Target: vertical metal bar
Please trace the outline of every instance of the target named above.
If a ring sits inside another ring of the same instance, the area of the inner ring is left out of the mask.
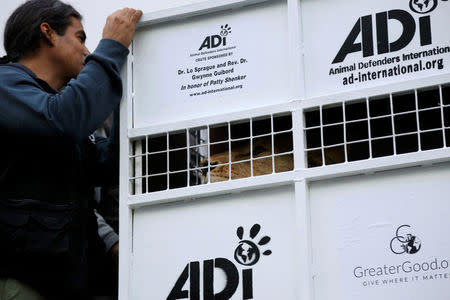
[[[253,170],[253,118],[251,118],[249,119],[250,125],[250,152],[249,150],[250,156],[250,177],[254,177]]]
[[[228,167],[229,165],[228,176],[228,180],[231,180],[231,167],[232,169],[231,160],[231,150],[232,152],[231,145],[231,123],[229,122],[227,122],[228,128],[228,136],[229,156]]]
[[[134,81],[134,62],[133,49],[133,45],[132,43],[131,50],[132,52],[129,58],[131,66],[131,70],[130,74],[131,80],[130,86],[131,84],[131,110],[130,114],[131,114],[130,118],[131,128],[134,128],[135,126],[134,122],[135,120],[135,100]]]
[[[210,148],[211,144],[210,131],[210,125],[207,125],[207,159],[208,163],[207,168],[207,178],[206,182],[209,183],[210,183]]]
[[[294,263],[296,267],[294,269],[297,280],[297,299],[307,300],[312,299],[316,299],[314,296],[314,280],[316,275],[314,266],[312,240],[311,216],[309,184],[304,178],[295,180],[295,219],[296,235],[303,237],[295,239],[294,243],[297,255],[295,255]]]
[[[414,89],[415,100],[416,118],[417,134],[418,148],[418,152],[422,152],[420,131],[419,114],[418,98],[418,94],[417,89]]]
[[[134,158],[132,162],[132,160],[131,155],[132,157],[131,153],[133,153],[133,145],[131,141],[127,140],[128,144],[128,158],[127,156],[128,162],[128,173],[129,175],[127,179],[127,185],[129,189],[129,190],[127,193],[128,197],[130,195],[135,195],[135,186],[133,182],[131,181],[130,177],[135,177],[135,167]]]
[[[322,166],[326,165],[325,164],[325,151],[323,127],[323,121],[322,123],[323,117],[323,107],[321,104],[319,108],[320,116],[320,120],[319,120],[321,135],[321,146],[322,162]],[[343,150],[346,151],[346,149]]]
[[[120,282],[118,294],[120,299],[129,299],[131,294],[129,286],[132,281],[132,270],[133,266],[132,255],[132,219],[131,217],[132,211],[128,205],[128,201],[133,192],[134,185],[130,181],[130,176],[133,171],[135,166],[131,162],[130,158],[132,151],[132,145],[130,140],[127,135],[128,129],[133,127],[133,94],[132,67],[131,56],[128,56],[127,62],[123,67],[121,71],[121,76],[123,79],[123,94],[122,101],[120,105],[120,141],[119,145],[120,149],[119,184],[119,217],[120,221],[119,224],[121,236],[119,255],[119,282]]]
[[[397,155],[396,142],[396,135],[395,128],[394,115],[393,98],[393,97],[392,93],[389,94],[390,98],[390,102],[391,116],[392,132],[393,146],[394,155]]]
[[[166,190],[169,190],[170,188],[170,153],[169,136],[169,132],[166,132],[166,169],[167,183]]]
[[[187,165],[186,166],[187,178],[187,182],[186,186],[190,186],[190,135],[189,128],[186,128],[186,148],[187,152],[186,157],[187,162],[186,160]]]
[[[366,104],[367,118],[368,130],[368,134],[369,152],[369,158],[372,158],[372,147],[371,130],[370,114],[369,103],[369,97],[366,97]]]
[[[299,109],[291,111],[292,125],[293,123],[292,129],[294,157],[294,170],[301,168],[307,168],[307,158],[305,144],[306,134],[301,132],[305,132],[305,126],[306,126],[304,118],[304,113],[303,109]]]
[[[146,189],[145,190],[147,194],[149,190],[150,189],[148,189],[149,173],[149,155],[148,139],[148,135],[146,135],[145,138],[145,143],[146,154],[145,152],[146,161],[145,177],[145,185]]]
[[[440,104],[442,128],[443,140],[443,147],[445,148],[447,144],[445,130],[445,126],[444,109],[444,102],[442,89],[442,85],[439,85],[439,90]]]
[[[271,152],[272,160],[272,174],[276,173],[275,172],[275,158],[274,135],[274,127],[273,114],[270,115],[271,125],[271,148],[272,154]]]
[[[345,162],[348,162],[347,145],[347,131],[346,108],[346,103],[348,102],[342,102],[342,107],[343,123],[343,127],[344,133],[343,131],[344,137],[344,141],[343,139],[344,147],[344,154]]]
[[[134,143],[135,145],[134,153],[135,155],[135,194],[142,194],[142,179],[143,181],[142,174],[142,140],[138,140]]]

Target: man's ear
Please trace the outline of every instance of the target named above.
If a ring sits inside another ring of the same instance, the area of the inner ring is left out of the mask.
[[[50,46],[54,46],[56,37],[56,33],[55,30],[47,23],[45,22],[40,25],[41,34],[43,38],[44,41]]]

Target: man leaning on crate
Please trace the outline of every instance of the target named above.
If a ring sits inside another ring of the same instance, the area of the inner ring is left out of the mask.
[[[92,187],[116,171],[114,143],[106,141],[97,141],[88,138],[118,106],[123,91],[119,71],[127,55],[141,11],[127,8],[117,11],[108,17],[103,32],[103,38],[94,52],[90,54],[84,43],[86,38],[81,22],[82,16],[69,5],[56,0],[32,0],[26,2],[14,11],[7,21],[4,36],[4,44],[7,55],[0,60],[0,299],[89,299],[91,284],[99,274],[89,272],[88,262],[100,248],[96,218],[89,199],[92,199]]]

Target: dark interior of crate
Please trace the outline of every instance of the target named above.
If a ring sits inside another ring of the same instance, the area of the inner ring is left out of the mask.
[[[305,133],[308,167],[314,167],[381,157],[442,148],[450,146],[450,86],[438,86],[424,89],[407,91],[395,94],[389,95],[351,101],[315,108],[305,111]]]

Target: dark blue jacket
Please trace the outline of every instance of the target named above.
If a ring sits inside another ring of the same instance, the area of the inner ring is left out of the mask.
[[[98,140],[94,142],[88,138],[118,106],[122,95],[122,84],[119,72],[129,50],[116,41],[104,39],[93,53],[86,58],[86,66],[76,79],[71,80],[63,90],[56,91],[23,65],[12,63],[0,66],[0,277],[14,277],[26,282],[47,295],[51,294],[61,299],[86,297],[88,283],[88,259],[98,240],[95,217],[89,202],[92,197],[92,187],[110,179],[111,175],[117,173],[118,144],[107,140]],[[117,131],[111,140],[117,140]]]

